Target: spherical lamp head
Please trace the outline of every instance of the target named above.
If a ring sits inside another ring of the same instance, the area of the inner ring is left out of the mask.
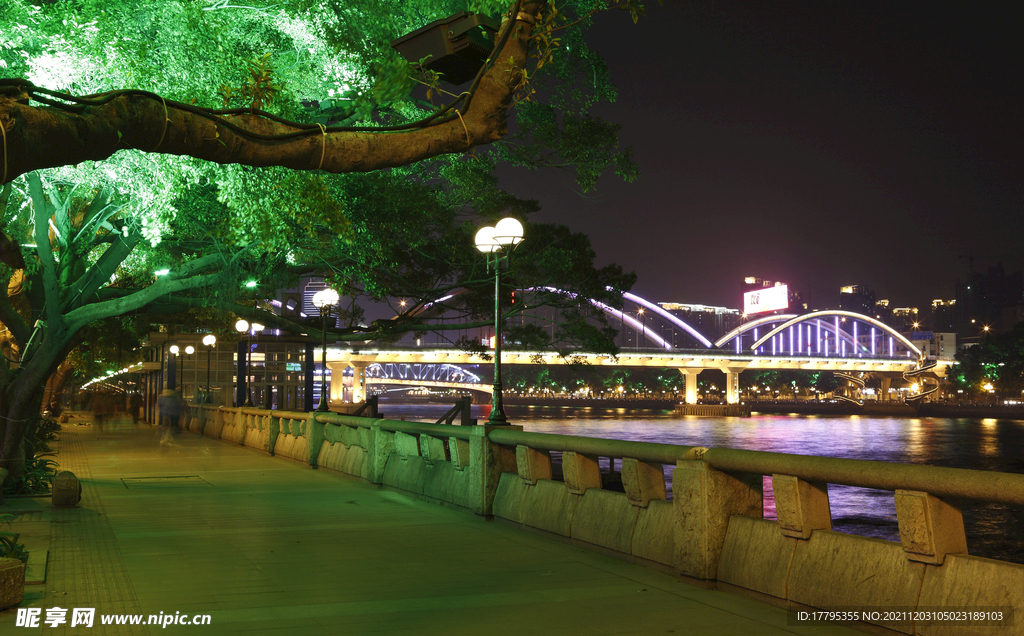
[[[248,332],[249,328],[249,323],[244,319],[239,319],[235,324],[235,329],[240,333],[244,333]]]
[[[495,227],[487,226],[479,229],[475,236],[475,244],[478,250],[485,253],[491,253],[500,249],[500,245],[494,237]]]
[[[176,345],[171,345],[169,349],[170,353],[174,355],[178,355],[179,351],[179,347],[175,344]]]
[[[340,299],[339,293],[330,288],[326,288],[315,293],[312,299],[312,304],[319,309],[323,309],[326,307],[331,307],[337,304]]]
[[[214,334],[208,334],[204,336],[202,341],[203,345],[207,346],[211,346],[215,345],[217,339]]]
[[[518,245],[523,239],[524,233],[524,229],[520,221],[511,217],[507,217],[499,220],[494,229],[493,237],[501,246]]]
[[[251,326],[253,331],[257,333],[258,333],[262,332],[265,328],[265,326],[259,323],[258,323],[253,322]]]
[[[193,346],[189,345],[190,346],[186,346],[185,351],[186,355],[191,355],[195,352],[195,348]]]

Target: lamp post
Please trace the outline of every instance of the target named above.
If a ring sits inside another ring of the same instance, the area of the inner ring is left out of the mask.
[[[319,309],[322,320],[322,341],[321,398],[317,410],[319,412],[325,412],[329,411],[326,373],[327,369],[326,364],[326,338],[327,320],[331,312],[332,307],[338,303],[340,299],[338,292],[330,288],[326,288],[315,293],[312,299],[312,304]]]
[[[640,346],[641,339],[646,339],[644,313],[645,312],[644,308],[638,308],[638,316],[640,320],[642,328],[641,333],[641,338],[637,339],[637,350],[639,350]]]
[[[477,249],[486,255],[488,271],[493,267],[495,276],[495,325],[494,329],[495,343],[494,380],[492,394],[492,408],[488,421],[489,425],[507,425],[507,418],[504,412],[502,396],[501,363],[502,337],[501,294],[500,278],[502,265],[507,267],[511,253],[523,239],[524,232],[522,224],[516,219],[508,217],[500,220],[495,226],[482,227],[476,234],[475,241]]]
[[[169,353],[178,358],[180,349],[177,344],[174,344],[169,347]],[[176,379],[172,373],[170,377],[170,384],[173,385]],[[170,363],[168,363],[168,369],[170,373]]]
[[[184,371],[185,361],[183,358],[181,365],[180,378],[180,382],[179,384],[181,388],[182,397],[184,400]],[[191,355],[195,352],[195,348],[191,345],[187,345],[184,351],[185,356]]]
[[[248,345],[245,358],[246,388],[246,399],[244,406],[253,406],[251,398],[251,388],[248,381],[250,373],[250,364],[253,332],[261,332],[265,326],[255,322],[251,324],[247,321],[243,319],[239,319],[234,326],[239,333],[248,333]]]
[[[216,343],[216,336],[212,334],[207,334],[202,341],[203,345],[208,348],[208,361],[206,379],[206,390],[203,402],[206,403],[210,403],[210,366],[213,349]]]

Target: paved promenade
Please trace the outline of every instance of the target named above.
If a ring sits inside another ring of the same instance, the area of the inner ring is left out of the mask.
[[[10,499],[0,511],[22,513],[14,531],[23,531],[30,549],[50,551],[44,583],[27,587],[25,606],[46,609],[96,608],[94,627],[69,629],[70,620],[60,627],[15,628],[17,610],[0,611],[0,633],[276,635],[427,634],[588,634],[696,634],[705,635],[858,634],[845,628],[787,627],[786,611],[729,593],[695,587],[672,576],[541,535],[376,487],[358,479],[185,432],[168,444],[161,444],[157,429],[127,422],[108,424],[102,432],[89,425],[65,425],[56,449],[61,468],[75,472],[84,481],[83,501],[76,509],[52,510],[48,499]],[[209,614],[210,626],[100,625],[100,614],[160,615]]]

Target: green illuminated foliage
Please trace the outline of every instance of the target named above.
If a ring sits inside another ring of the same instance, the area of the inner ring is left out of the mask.
[[[617,150],[617,128],[589,114],[590,106],[616,97],[603,64],[581,36],[596,11],[619,6],[639,15],[635,2],[576,0],[562,4],[484,0],[250,0],[239,4],[223,0],[50,0],[38,6],[27,0],[0,3],[0,123],[6,132],[0,215],[5,233],[25,246],[23,271],[0,264],[0,276],[16,293],[0,297],[0,319],[10,331],[8,352],[17,364],[0,366],[0,463],[16,473],[24,464],[26,423],[39,411],[41,388],[60,365],[84,371],[120,361],[135,335],[166,314],[190,312],[193,319],[215,320],[240,307],[252,307],[266,290],[289,286],[301,275],[323,275],[347,297],[339,339],[388,341],[405,332],[439,328],[426,317],[403,313],[398,319],[363,325],[362,303],[401,296],[419,305],[465,289],[442,307],[463,326],[490,322],[494,282],[471,242],[476,225],[511,214],[524,219],[539,206],[502,192],[493,173],[497,161],[570,170],[585,190],[610,170],[629,180],[637,173],[628,151]],[[613,265],[597,270],[587,237],[560,226],[528,226],[531,238],[520,250],[506,279],[508,286],[566,289],[527,294],[513,311],[530,313],[545,305],[562,311],[557,329],[511,331],[525,344],[551,347],[568,354],[581,348],[614,353],[613,335],[600,314],[573,297],[580,293],[616,306],[634,278]],[[378,133],[381,128],[407,125],[453,105],[455,90],[435,74],[424,75],[395,53],[389,42],[432,21],[469,9],[497,17],[519,9],[501,53],[512,65],[495,62],[471,99],[406,133]],[[310,328],[268,316],[264,322],[309,333]],[[515,134],[504,138],[508,115],[516,117]],[[530,99],[510,108],[516,88]],[[88,352],[76,348],[84,339],[96,344]],[[541,28],[531,33],[533,14]]]

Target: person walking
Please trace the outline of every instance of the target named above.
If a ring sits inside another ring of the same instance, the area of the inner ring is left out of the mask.
[[[137,424],[139,419],[139,415],[142,401],[141,394],[136,391],[129,396],[129,409],[131,413],[133,424]]]
[[[158,406],[162,425],[165,429],[161,437],[161,443],[165,443],[169,440],[171,436],[177,435],[179,431],[179,421],[181,414],[181,401],[175,390],[169,389],[165,389],[161,394],[158,401]]]

